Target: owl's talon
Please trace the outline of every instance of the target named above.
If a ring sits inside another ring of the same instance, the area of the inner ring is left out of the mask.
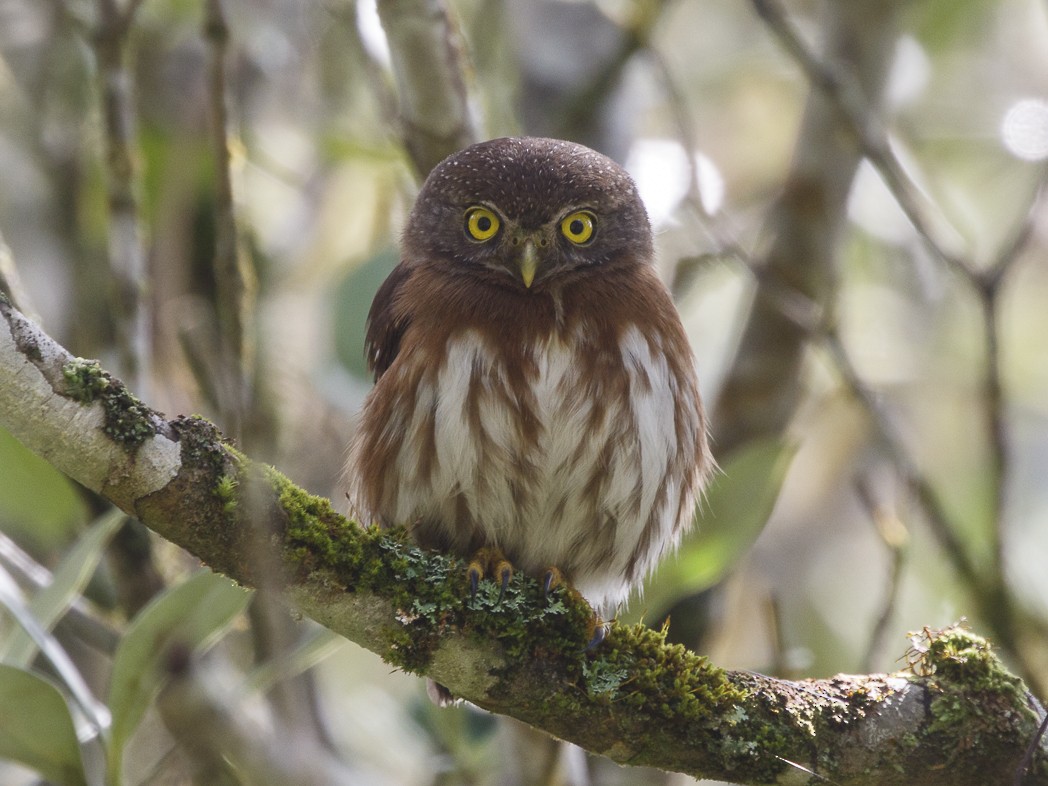
[[[584,649],[585,652],[590,652],[599,646],[607,637],[608,632],[607,627],[607,623],[602,622],[598,622],[594,630],[592,637]]]
[[[480,580],[486,577],[490,577],[499,581],[500,587],[498,602],[502,601],[513,575],[513,566],[499,548],[492,546],[487,546],[476,551],[471,558],[467,570],[471,591],[471,598],[475,598],[477,594]]]
[[[498,603],[501,603],[512,576],[513,571],[510,563],[503,559],[496,567],[496,574],[500,579],[500,590]]]
[[[544,598],[548,597],[551,591],[561,585],[564,581],[563,575],[559,569],[551,566],[546,571],[543,582],[543,594]]]

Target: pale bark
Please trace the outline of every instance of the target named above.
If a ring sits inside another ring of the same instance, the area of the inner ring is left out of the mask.
[[[402,139],[417,172],[422,179],[444,158],[478,140],[476,122],[468,93],[466,57],[459,31],[455,25],[444,0],[378,0],[378,10],[389,44],[392,69],[397,88],[397,100]]]

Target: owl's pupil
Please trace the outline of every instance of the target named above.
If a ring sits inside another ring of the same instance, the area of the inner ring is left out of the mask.
[[[487,232],[491,229],[492,225],[491,218],[484,216],[477,219],[476,225],[479,231],[483,233]]]
[[[576,235],[580,235],[584,230],[584,226],[583,222],[579,219],[574,219],[569,225],[569,229],[571,234]]]

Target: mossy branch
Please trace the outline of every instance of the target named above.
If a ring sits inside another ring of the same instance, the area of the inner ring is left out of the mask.
[[[647,765],[740,783],[808,783],[812,779],[839,784],[951,784],[1019,783],[1017,772],[1026,769],[1022,784],[1048,784],[1048,746],[1035,736],[1044,712],[1018,679],[1007,673],[984,640],[959,628],[925,633],[911,651],[911,671],[906,674],[853,676],[795,682],[724,670],[643,626],[613,625],[605,643],[587,652],[594,616],[582,597],[567,589],[545,598],[535,581],[516,575],[500,603],[497,588],[485,585],[470,599],[462,561],[416,548],[403,534],[359,527],[337,514],[328,501],[305,493],[273,468],[255,463],[228,445],[208,422],[191,417],[169,420],[142,404],[97,364],[74,358],[0,297],[0,423],[36,453],[222,573],[245,585],[257,585],[265,570],[282,569],[290,605],[407,671],[428,675],[479,706],[514,717],[622,763]]]

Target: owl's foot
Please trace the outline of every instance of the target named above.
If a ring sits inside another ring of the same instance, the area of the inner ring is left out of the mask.
[[[597,648],[607,638],[608,632],[608,623],[598,618],[591,639],[587,644],[584,651],[589,652]]]
[[[565,581],[563,574],[557,567],[551,565],[546,571],[543,581],[543,593],[544,597],[548,597],[549,593],[554,589],[562,585]]]
[[[455,697],[447,687],[427,677],[426,682],[426,691],[429,698],[435,705],[441,708],[445,708],[453,706],[462,702],[462,700]]]
[[[500,590],[498,602],[501,602],[513,574],[513,566],[498,547],[488,546],[482,548],[475,552],[469,563],[467,570],[471,591],[471,597],[476,597],[480,580],[486,576],[490,576],[500,582]]]

